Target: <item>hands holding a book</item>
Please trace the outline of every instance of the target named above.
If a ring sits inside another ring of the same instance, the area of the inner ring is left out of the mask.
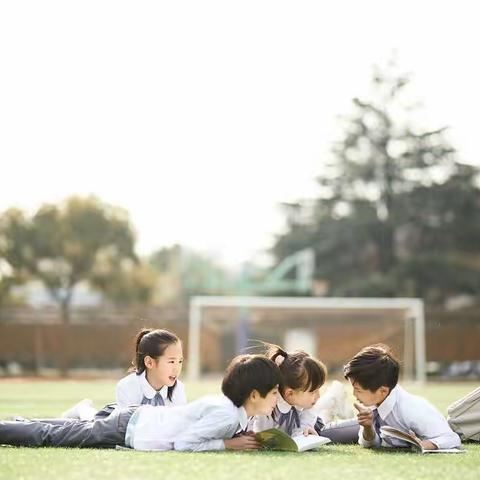
[[[434,450],[438,449],[438,446],[432,442],[428,440],[420,440],[412,430],[409,430],[409,434],[417,440],[421,446],[423,450]]]
[[[305,436],[314,435],[318,436],[318,434],[314,428],[310,427],[306,427],[305,429],[304,427],[303,434]]]
[[[357,417],[358,422],[363,428],[363,436],[365,440],[370,441],[375,438],[375,432],[373,426],[373,411],[368,407],[357,401],[354,405],[358,412]]]
[[[225,448],[228,450],[256,450],[261,447],[260,443],[256,440],[254,432],[248,432],[243,434],[238,435],[230,439],[224,439]]]

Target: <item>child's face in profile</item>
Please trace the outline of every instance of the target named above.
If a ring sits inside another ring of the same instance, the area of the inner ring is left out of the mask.
[[[284,393],[284,399],[291,405],[299,407],[305,409],[309,409],[313,407],[319,398],[320,394],[318,389],[311,391],[304,391],[300,389],[295,389],[297,390],[287,388]]]
[[[357,400],[361,402],[364,406],[376,406],[380,405],[389,393],[388,388],[383,386],[374,391],[369,390],[364,388],[357,382],[351,379],[350,379],[353,389],[353,394]]]

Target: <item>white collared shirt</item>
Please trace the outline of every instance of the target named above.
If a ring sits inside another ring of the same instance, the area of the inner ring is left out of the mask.
[[[126,407],[134,405],[140,405],[144,397],[151,399],[155,396],[157,392],[148,382],[145,371],[139,375],[134,372],[120,380],[116,386],[116,401],[119,407]],[[187,402],[183,383],[177,379],[175,387],[173,391],[171,400],[167,398],[168,390],[167,386],[162,387],[159,392],[163,399],[166,407],[185,405]]]
[[[127,428],[126,445],[139,450],[171,450],[190,451],[221,450],[225,449],[224,439],[232,438],[238,430],[244,430],[247,426],[247,414],[243,407],[238,408],[226,397],[222,395],[214,395],[201,398],[187,405],[167,408],[159,406],[144,405],[138,408],[131,418]]]
[[[249,427],[252,431],[257,432],[273,428],[277,428],[286,432],[286,424],[280,426],[277,420],[270,416],[263,416],[254,416],[249,423]],[[291,437],[303,434],[304,429],[308,427],[313,428],[317,420],[317,416],[313,409],[303,409],[300,407],[295,406],[299,414],[300,426],[299,428],[294,428]],[[280,394],[277,401],[277,407],[281,413],[288,413],[293,406],[287,403]]]
[[[397,385],[377,408],[378,412],[383,424],[408,432],[411,430],[422,440],[428,440],[435,444],[439,449],[446,449],[459,447],[461,443],[458,435],[452,431],[443,415],[424,398],[410,394],[401,387]],[[390,447],[400,446],[398,447],[410,446],[409,443],[398,440],[393,441],[391,446],[376,434],[374,440],[368,441],[363,438],[363,427],[360,427],[359,436],[359,444],[366,447],[377,447],[381,446]]]

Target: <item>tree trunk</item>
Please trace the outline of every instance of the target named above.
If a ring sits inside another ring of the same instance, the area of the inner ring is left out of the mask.
[[[68,377],[71,364],[71,349],[72,343],[70,337],[70,304],[71,296],[69,293],[62,301],[60,307],[61,316],[60,337],[61,350],[60,351],[58,362],[59,373],[61,377],[66,378]]]

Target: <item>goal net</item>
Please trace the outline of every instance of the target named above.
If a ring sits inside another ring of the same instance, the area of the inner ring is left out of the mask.
[[[423,300],[414,298],[352,298],[197,296],[190,300],[188,346],[188,375],[190,379],[198,379],[202,373],[222,373],[229,360],[237,354],[251,351],[248,347],[258,341],[277,343],[288,351],[300,348],[322,360],[333,376],[340,375],[343,364],[364,346],[376,343],[385,343],[391,347],[402,363],[402,374],[405,379],[422,381],[426,379],[425,328]]]

